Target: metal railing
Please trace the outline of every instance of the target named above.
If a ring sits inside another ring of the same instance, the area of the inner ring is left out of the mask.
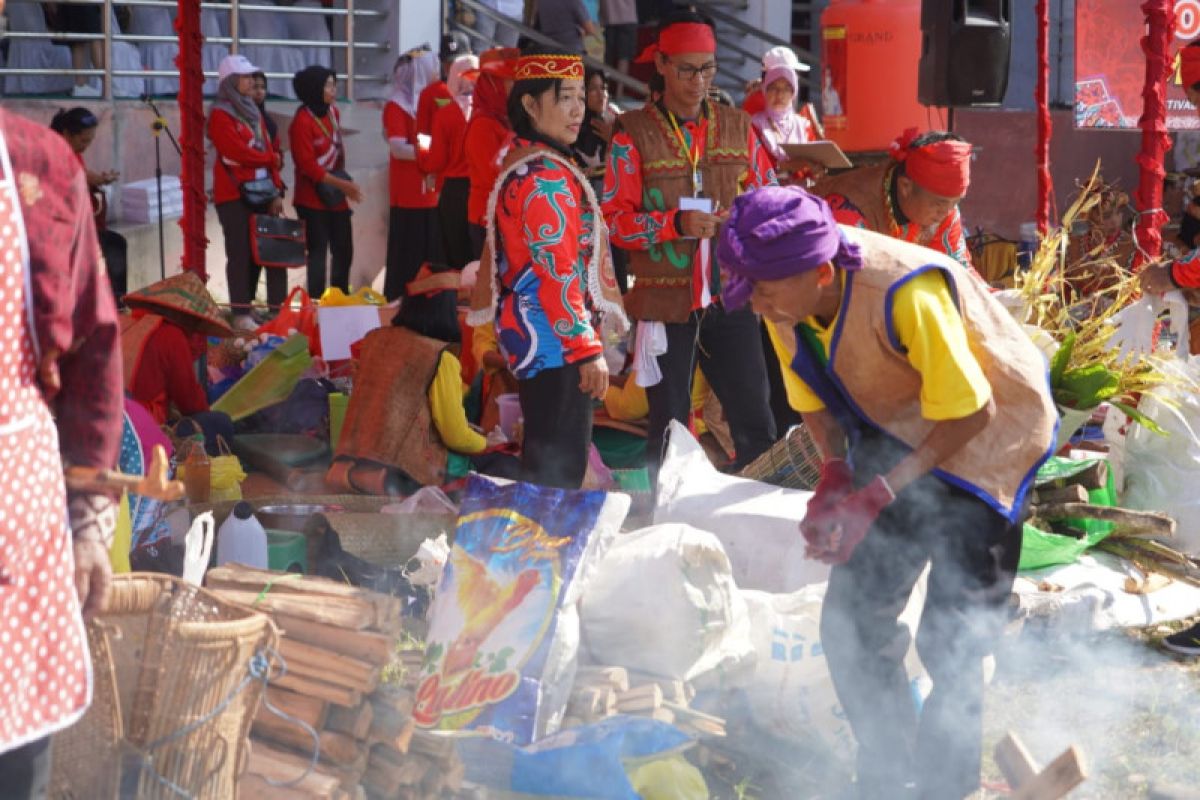
[[[817,63],[815,55],[807,50],[796,46],[791,42],[745,22],[728,11],[728,3],[722,3],[711,0],[693,0],[693,5],[702,13],[710,17],[717,25],[718,54],[725,61],[729,60],[729,53],[734,54],[741,63],[750,63],[759,64],[761,60],[761,53],[752,52],[734,41],[728,34],[731,30],[739,38],[747,37],[766,45],[763,50],[776,46],[785,46],[791,48],[801,60],[813,64]],[[813,84],[807,73],[798,73],[797,77],[801,86],[812,88]],[[739,84],[730,83],[731,88],[741,88]],[[754,69],[756,76],[759,69]]]
[[[483,15],[516,30],[519,34],[548,47],[563,49],[561,43],[537,30],[524,25],[522,21],[509,17],[474,0],[456,0],[459,6],[470,9],[477,15]],[[585,65],[604,72],[609,79],[620,84],[638,94],[647,97],[650,91],[645,83],[621,72],[583,53],[583,60]],[[455,21],[452,25],[454,29],[460,31],[477,40],[485,42],[489,48],[496,43],[474,29]]]
[[[230,0],[229,3],[200,3],[200,10],[213,10],[229,14],[229,36],[204,37],[205,44],[227,45],[233,55],[243,46],[318,47],[341,51],[345,57],[345,71],[337,73],[337,78],[345,84],[347,100],[355,100],[355,85],[360,82],[389,83],[392,76],[384,74],[356,74],[353,55],[356,50],[388,51],[392,46],[386,42],[355,41],[355,22],[361,20],[386,19],[388,15],[383,11],[355,8],[355,0],[346,0],[346,8],[318,8],[256,4]],[[102,81],[102,98],[113,100],[113,78],[170,78],[179,76],[178,70],[145,69],[135,70],[113,68],[113,42],[178,44],[176,35],[114,34],[112,27],[114,0],[70,0],[74,3],[102,6],[102,31],[98,34],[88,33],[5,31],[0,39],[80,42],[103,41],[104,68],[76,69],[16,68],[6,66],[0,69],[0,78],[12,75],[56,75],[100,77]],[[241,11],[343,18],[345,22],[345,38],[320,40],[240,38],[239,33]],[[121,0],[119,5],[178,9],[175,0]],[[291,79],[293,74],[266,72],[267,79]],[[218,77],[215,71],[204,71],[205,79]]]

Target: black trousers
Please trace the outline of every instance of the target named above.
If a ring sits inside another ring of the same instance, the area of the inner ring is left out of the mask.
[[[10,751],[0,754],[0,796],[8,800],[32,800],[46,797],[48,791],[50,764],[50,737],[45,737]]]
[[[385,282],[385,295],[389,301],[404,296],[406,285],[414,279],[422,264],[435,259],[435,243],[439,237],[436,208],[420,209],[390,207]]]
[[[354,249],[350,210],[315,209],[296,206],[298,217],[305,222],[308,253],[307,260],[307,291],[312,298],[318,299],[328,286],[337,287],[347,293]],[[327,266],[329,271],[328,285],[326,280]]]
[[[908,796],[904,785],[916,781],[917,797],[927,800],[958,800],[977,789],[980,777],[983,685],[982,660],[1004,628],[1006,605],[1020,555],[1022,526],[1009,522],[981,500],[930,475],[906,487],[880,516],[846,564],[833,567],[822,610],[821,641],[836,691],[858,742],[857,776],[859,797],[884,800]],[[924,567],[931,563],[928,590],[917,635],[917,650],[934,685],[918,719],[903,661],[912,639],[896,621]],[[890,468],[904,453],[876,436],[851,450],[857,484],[862,485]]]
[[[467,229],[472,251],[472,260],[480,259],[486,242],[486,228],[472,222],[467,222]]]
[[[649,415],[647,458],[654,479],[663,454],[665,432],[671,419],[686,425],[690,409],[692,379],[697,363],[722,405],[729,425],[736,453],[735,467],[744,466],[770,447],[776,440],[776,429],[769,402],[767,377],[757,318],[749,309],[728,312],[717,304],[702,311],[694,312],[688,322],[665,324],[668,350],[657,359],[663,378],[657,385],[647,388]]]
[[[250,239],[250,219],[253,213],[241,199],[219,204],[216,208],[224,239],[226,259],[226,273],[230,302],[235,314],[249,314],[257,289],[262,267],[253,260]],[[266,277],[268,303],[276,308],[282,305],[288,292],[288,277],[286,269],[268,268]]]
[[[586,472],[592,429],[592,399],[579,390],[580,372],[577,363],[558,368],[545,369],[531,378],[517,381],[524,426],[521,465],[521,480],[546,486],[569,489],[579,489]]]
[[[461,269],[475,257],[468,228],[467,209],[470,186],[469,178],[448,178],[444,181],[439,200],[438,213],[446,264],[455,269]]]
[[[113,295],[119,307],[123,305],[123,298],[127,291],[127,240],[120,234],[110,230],[98,231],[98,237]]]

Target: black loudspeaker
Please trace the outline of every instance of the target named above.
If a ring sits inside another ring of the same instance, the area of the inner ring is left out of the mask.
[[[923,40],[918,79],[918,99],[922,104],[937,106],[976,106],[1001,104],[1007,87],[1012,37],[1011,0],[923,0],[921,19]]]

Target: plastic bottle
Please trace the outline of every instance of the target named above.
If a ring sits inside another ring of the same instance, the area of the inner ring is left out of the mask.
[[[232,512],[219,529],[217,543],[217,564],[221,565],[229,562],[233,562],[260,569],[268,569],[268,545],[266,531],[254,516],[252,506],[247,502],[243,501],[236,504]]]
[[[184,480],[187,497],[191,503],[204,503],[209,500],[211,485],[211,465],[205,449],[205,443],[203,434],[197,434],[191,438],[185,461],[183,463],[185,470]]]

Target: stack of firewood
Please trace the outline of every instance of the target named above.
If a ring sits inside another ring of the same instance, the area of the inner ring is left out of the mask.
[[[564,728],[577,727],[619,714],[649,717],[673,725],[688,733],[702,737],[725,735],[725,720],[693,709],[689,705],[695,697],[695,689],[688,682],[663,678],[617,667],[581,666],[578,670],[563,724]]]
[[[286,665],[286,674],[274,674],[253,723],[251,757],[240,786],[242,798],[300,798],[306,800],[339,800],[372,796],[420,800],[442,797],[444,790],[456,791],[462,783],[462,767],[449,740],[414,731],[412,716],[413,690],[422,658],[420,645],[403,632],[402,600],[326,579],[226,565],[208,571],[206,585],[223,598],[254,607],[272,616],[280,630],[279,654]],[[277,786],[305,774],[316,748],[310,731],[272,711],[271,707],[305,723],[318,733],[319,758],[309,774],[293,786]]]

